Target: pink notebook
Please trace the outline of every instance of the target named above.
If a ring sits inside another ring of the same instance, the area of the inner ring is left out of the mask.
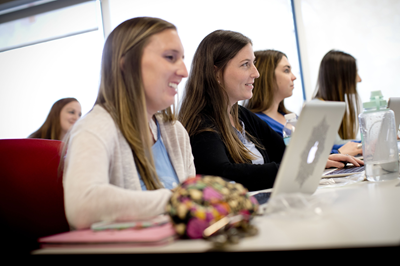
[[[119,230],[113,229],[98,231],[94,231],[90,229],[73,231],[40,238],[39,241],[43,246],[50,246],[81,245],[85,245],[92,244],[90,245],[119,244],[126,244],[138,246],[160,245],[172,242],[176,237],[174,229],[171,223],[169,223],[159,226],[138,229],[134,228]]]

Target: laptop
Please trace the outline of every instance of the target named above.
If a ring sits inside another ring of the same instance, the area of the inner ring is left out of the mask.
[[[365,171],[365,165],[359,166],[353,166],[352,164],[348,164],[352,166],[346,166],[343,168],[337,168],[329,170],[325,172],[324,173],[322,177],[324,178],[343,177],[361,173]]]
[[[396,129],[397,131],[399,130],[400,120],[400,97],[390,97],[388,100],[388,108],[389,108],[394,112],[395,116]]]
[[[250,193],[259,201],[260,205],[259,212],[262,213],[268,212],[268,200],[284,193],[302,193],[311,195],[316,191],[325,168],[327,160],[329,155],[345,111],[345,102],[329,102],[311,101],[306,103],[303,107],[296,126],[296,130],[293,134],[284,154],[271,192],[265,191]]]

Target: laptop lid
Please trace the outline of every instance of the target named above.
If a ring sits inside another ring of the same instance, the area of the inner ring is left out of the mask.
[[[293,193],[298,192],[308,194],[313,194],[316,190],[324,170],[337,133],[345,111],[345,102],[310,101],[305,104],[300,115],[294,132],[284,154],[272,191],[271,198],[283,193]]]
[[[388,100],[388,108],[389,108],[393,111],[395,115],[396,127],[396,133],[399,129],[400,121],[400,97],[390,97]]]

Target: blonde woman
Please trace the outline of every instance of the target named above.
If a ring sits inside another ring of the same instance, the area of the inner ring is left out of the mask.
[[[174,102],[178,84],[188,75],[183,59],[184,51],[175,26],[168,22],[156,18],[140,17],[123,22],[111,32],[106,41],[103,52],[101,72],[101,82],[97,100],[91,112],[76,123],[70,133],[67,148],[64,175],[65,209],[68,221],[72,227],[79,229],[90,227],[93,223],[101,221],[118,221],[149,218],[164,212],[165,206],[171,195],[171,190],[178,184],[195,173],[189,138],[181,123],[176,120],[171,108]]]

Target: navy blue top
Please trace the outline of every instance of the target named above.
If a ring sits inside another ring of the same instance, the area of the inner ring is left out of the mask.
[[[257,116],[265,122],[275,131],[282,137],[283,137],[283,129],[284,125],[273,119],[267,115],[263,113],[255,113]],[[279,112],[283,115],[285,115],[285,113],[281,112]]]
[[[273,119],[267,115],[263,113],[254,113],[265,122],[275,131],[282,137],[283,137],[283,131],[284,125]],[[332,150],[331,149],[331,154],[335,154],[339,153],[338,150],[340,148],[345,144],[334,144]],[[282,112],[278,112],[281,113],[283,115],[285,115],[286,114]]]

